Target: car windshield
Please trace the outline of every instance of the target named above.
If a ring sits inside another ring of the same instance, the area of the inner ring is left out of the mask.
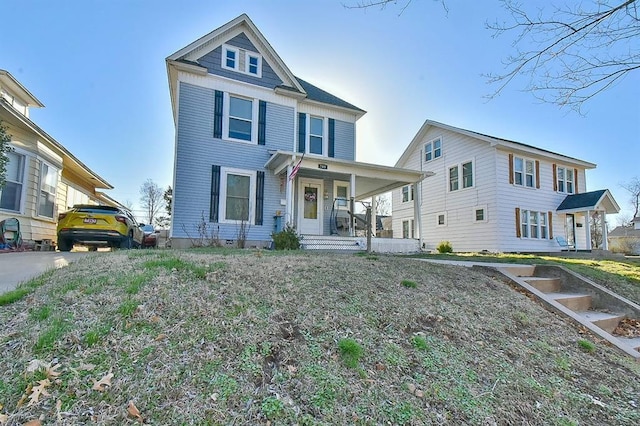
[[[154,227],[151,225],[146,225],[141,228],[144,232],[154,232]]]

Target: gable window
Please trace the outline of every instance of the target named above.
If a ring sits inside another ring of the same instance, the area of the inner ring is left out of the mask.
[[[412,201],[414,200],[413,187],[412,185],[406,185],[402,187],[402,203]]]
[[[310,117],[309,145],[309,153],[314,154],[323,155],[323,135],[324,119],[317,117]]]
[[[557,167],[557,191],[570,194],[574,194],[574,173],[572,169],[568,168],[561,167]]]
[[[442,142],[441,138],[437,138],[425,144],[425,161],[427,162],[437,158],[441,157],[442,153]]]
[[[520,157],[514,157],[514,181],[513,183],[520,186],[524,186],[533,188],[535,184],[535,162],[532,160],[524,159]]]
[[[227,169],[223,168],[222,172],[220,190],[220,212],[222,213],[221,222],[230,222],[243,221],[248,223],[252,223],[256,186],[256,176],[254,172],[236,169]]]
[[[41,162],[40,185],[38,215],[43,217],[54,218],[54,213],[55,201],[58,178],[58,170],[44,162]]]
[[[23,190],[23,186],[25,170],[26,156],[13,151],[8,153],[7,152],[8,162],[6,167],[5,180],[5,185],[0,190],[0,209],[5,210],[9,210],[19,212],[21,209],[21,205]]]
[[[449,168],[449,191],[455,191],[460,189],[460,175],[462,178],[462,188],[468,188],[473,187],[474,183],[473,172],[473,163],[470,161]]]
[[[239,53],[238,49],[233,48],[229,46],[224,46],[223,51],[224,51],[223,60],[223,68],[237,71],[239,68]]]
[[[246,63],[247,69],[246,71],[250,74],[257,76],[261,76],[260,58],[259,56],[247,53],[247,58]]]

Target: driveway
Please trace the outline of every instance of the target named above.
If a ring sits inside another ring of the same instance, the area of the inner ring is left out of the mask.
[[[15,289],[18,284],[40,275],[50,269],[59,268],[66,266],[75,260],[90,254],[89,252],[10,252],[0,254],[0,294]]]

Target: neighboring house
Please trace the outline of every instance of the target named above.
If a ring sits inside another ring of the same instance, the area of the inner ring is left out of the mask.
[[[596,214],[602,215],[618,213],[619,207],[608,190],[586,192],[586,170],[596,168],[595,164],[521,143],[490,136],[427,120],[397,162],[395,166],[423,171],[427,177],[419,184],[406,186],[392,193],[393,217],[393,236],[419,239],[426,250],[434,250],[441,241],[451,241],[454,251],[525,252],[552,252],[564,249],[591,250],[591,233],[589,218]],[[607,233],[605,220],[595,221],[602,224],[596,231],[604,235],[602,249],[606,249]],[[414,211],[421,214],[414,219]]]
[[[19,219],[23,239],[38,241],[45,239],[56,240],[57,215],[77,203],[115,204],[113,200],[96,189],[113,189],[110,184],[83,164],[62,145],[37,125],[30,118],[30,108],[40,108],[45,106],[7,71],[0,70],[0,123],[7,128],[7,133],[11,135],[11,144],[13,151],[9,153],[9,160],[6,176],[6,184],[0,190],[0,220],[12,217]]]
[[[620,226],[611,231],[608,236],[609,238],[610,249],[613,251],[627,254],[640,255],[640,217],[634,217],[630,226]]]
[[[342,219],[351,203],[419,181],[422,173],[416,171],[356,162],[356,121],[365,114],[363,110],[295,76],[248,17],[244,14],[169,56],[166,60],[174,122],[176,127],[171,236],[173,247],[186,247],[203,234],[230,243],[246,238],[247,246],[264,246],[269,244],[272,232],[290,223],[302,235],[330,235],[336,232],[338,211]],[[348,219],[338,232],[355,235]]]

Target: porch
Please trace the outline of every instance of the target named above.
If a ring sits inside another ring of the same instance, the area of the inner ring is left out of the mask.
[[[277,212],[276,232],[286,225],[294,227],[303,238],[303,248],[314,248],[328,246],[339,247],[366,248],[366,238],[358,235],[366,235],[366,227],[362,219],[357,219],[354,215],[357,210],[370,207],[375,218],[377,196],[405,185],[415,185],[423,179],[424,174],[419,171],[359,162],[284,151],[273,151],[264,167],[280,178],[281,205],[283,209]],[[376,241],[375,246],[382,250],[405,250],[400,243],[379,243],[375,237],[375,220],[370,231]],[[415,199],[414,220],[418,227],[420,223],[418,211],[418,199]],[[419,248],[420,244],[417,240],[413,244]]]
[[[608,190],[599,190],[579,194],[567,195],[556,211],[564,221],[564,235],[571,251],[585,251],[589,252],[599,250],[608,251],[608,245],[607,239],[608,233],[606,218],[606,214],[615,214],[619,212],[620,208]]]

